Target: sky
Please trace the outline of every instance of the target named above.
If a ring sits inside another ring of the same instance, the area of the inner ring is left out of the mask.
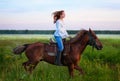
[[[64,10],[66,14],[64,21],[66,25],[66,29],[69,30],[75,30],[86,29],[90,28],[94,30],[120,30],[120,0],[0,0],[0,30],[53,30],[55,29],[55,25],[53,23],[52,12],[60,10]]]

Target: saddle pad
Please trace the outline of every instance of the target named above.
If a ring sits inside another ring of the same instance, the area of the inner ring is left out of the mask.
[[[56,56],[56,53],[48,52],[48,55],[51,56]],[[62,55],[66,56],[68,54],[65,53]]]

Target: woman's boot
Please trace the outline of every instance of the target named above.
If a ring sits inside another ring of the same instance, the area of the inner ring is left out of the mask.
[[[55,64],[60,66],[64,65],[61,63],[61,56],[62,52],[61,51],[57,51],[56,60],[55,59]]]

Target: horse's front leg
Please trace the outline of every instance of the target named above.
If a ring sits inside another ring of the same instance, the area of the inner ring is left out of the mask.
[[[74,64],[72,64],[68,66],[69,73],[72,78],[74,75]]]
[[[84,72],[80,66],[76,65],[75,64],[74,69],[75,69],[79,71],[81,73],[79,74],[84,74]]]

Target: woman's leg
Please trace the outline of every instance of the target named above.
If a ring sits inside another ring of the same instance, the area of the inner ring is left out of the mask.
[[[61,63],[61,54],[64,48],[62,38],[60,37],[56,37],[55,35],[56,42],[57,40],[58,49],[56,59],[55,64],[59,65],[63,65]]]
[[[62,38],[60,37],[55,36],[56,42],[57,40],[58,50],[62,52],[64,48]]]

